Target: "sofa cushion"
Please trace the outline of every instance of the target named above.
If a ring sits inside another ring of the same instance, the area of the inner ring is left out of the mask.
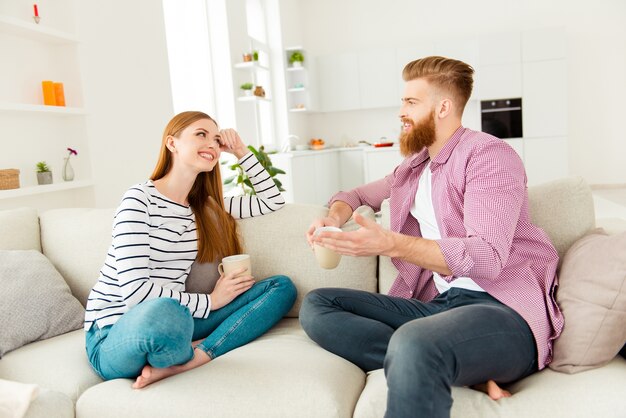
[[[2,334],[0,341],[0,358],[6,353],[30,342],[48,338],[81,328],[84,318],[84,311],[82,306],[72,295],[66,283],[46,257],[36,250],[0,251],[0,327]]]
[[[554,342],[554,357],[550,367],[555,370],[570,373],[574,373],[603,365],[615,357],[626,342],[626,233],[609,236],[601,230],[597,230],[573,244],[564,258],[560,274],[560,284],[556,296],[564,316],[565,323],[562,335]]]
[[[245,219],[239,222],[246,252],[251,255],[254,274],[259,278],[282,274],[291,278],[298,290],[297,300],[287,317],[297,317],[303,297],[311,290],[322,287],[345,287],[375,292],[377,288],[376,270],[377,266],[377,257],[342,257],[339,266],[331,271],[320,267],[306,239],[305,233],[314,219],[326,216],[328,209],[320,206],[288,204],[279,211],[260,217]],[[374,219],[372,209],[363,207],[357,210],[365,216]],[[354,221],[348,221],[341,229],[351,230],[357,227]]]
[[[566,252],[571,245],[595,227],[595,218],[593,197],[590,188],[582,178],[574,177],[557,180],[528,188],[529,200],[529,208],[532,222],[544,230],[550,238],[558,253],[561,263]]]
[[[75,418],[75,413],[74,402],[68,397],[62,393],[55,391],[42,389],[36,399],[31,403],[24,417],[25,418],[48,418],[52,417],[57,418]]]
[[[17,208],[19,209],[6,210],[0,211],[0,250],[34,250],[41,251],[38,214],[36,210],[32,208]]]
[[[86,389],[102,381],[92,369],[88,361],[85,349],[85,333],[82,329],[26,345],[7,354],[0,360],[0,378],[19,382],[39,384],[40,388],[55,390],[64,394],[74,403]]]
[[[498,417],[517,418],[540,417],[594,417],[613,418],[624,417],[623,413],[626,409],[626,398],[622,395],[626,384],[626,360],[618,357],[603,367],[573,375],[568,375],[551,370],[547,368],[506,387],[512,393],[512,397],[493,401],[484,393],[465,387],[452,387],[453,404],[451,412],[451,418],[493,418]],[[354,418],[379,418],[383,416],[386,406],[387,387],[384,372],[380,369],[368,374],[366,386],[355,408]]]
[[[284,319],[267,333],[253,342],[230,352],[200,367],[155,383],[141,390],[133,390],[129,379],[116,379],[92,387],[81,396],[76,405],[76,416],[83,418],[156,417],[207,416],[225,418],[237,418],[250,416],[271,418],[316,417],[322,418],[351,417],[357,400],[365,384],[365,373],[351,363],[322,349],[307,337],[296,319]]]
[[[85,306],[89,292],[98,279],[99,272],[103,265],[108,249],[111,244],[112,225],[114,214],[114,209],[57,209],[44,212],[40,215],[41,233],[41,239],[43,252],[50,260],[65,279],[76,298]]]

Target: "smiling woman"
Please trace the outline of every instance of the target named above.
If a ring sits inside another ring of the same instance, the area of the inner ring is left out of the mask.
[[[294,304],[296,291],[290,279],[284,276],[274,276],[257,283],[251,275],[242,270],[222,274],[210,294],[190,293],[184,289],[193,262],[215,262],[223,257],[242,252],[235,219],[262,215],[280,209],[285,201],[268,174],[233,129],[219,130],[216,122],[203,112],[184,112],[171,119],[163,133],[160,156],[150,180],[132,187],[125,194],[115,216],[112,242],[98,281],[90,293],[86,308],[87,351],[90,362],[103,379],[136,378],[133,387],[138,389],[169,376],[197,367],[260,336],[275,324]],[[254,184],[257,195],[223,198],[220,170],[216,168],[221,152],[233,153]],[[153,321],[153,317],[166,318],[168,325]],[[210,313],[220,309],[219,316]]]

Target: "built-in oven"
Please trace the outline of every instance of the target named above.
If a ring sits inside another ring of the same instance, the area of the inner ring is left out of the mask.
[[[489,100],[481,101],[481,119],[482,131],[493,135],[501,139],[512,138],[519,138],[523,137],[522,117],[522,98],[511,98],[507,99]]]

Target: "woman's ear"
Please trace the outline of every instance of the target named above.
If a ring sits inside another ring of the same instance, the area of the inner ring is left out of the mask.
[[[170,152],[175,153],[176,151],[176,146],[175,139],[173,136],[169,135],[166,139],[166,146]]]

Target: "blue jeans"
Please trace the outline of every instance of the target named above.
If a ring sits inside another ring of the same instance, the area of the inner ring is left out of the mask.
[[[531,330],[521,316],[486,293],[453,288],[428,303],[355,290],[330,288],[314,290],[307,295],[300,310],[300,322],[307,334],[322,347],[352,362],[367,371],[384,367],[388,388],[386,417],[449,417],[452,404],[451,386],[475,385],[491,379],[501,383],[508,383],[524,377],[537,370],[537,350]]]
[[[291,309],[296,298],[296,288],[287,276],[273,276],[256,283],[248,290],[220,309],[211,312],[208,318],[204,319],[193,318],[188,308],[171,298],[159,298],[146,301],[130,309],[115,324],[99,328],[95,323],[86,334],[86,349],[89,360],[96,372],[105,380],[117,378],[135,378],[140,374],[143,367],[147,364],[160,368],[183,364],[193,359],[192,340],[204,339],[197,347],[203,350],[213,359],[247,343],[262,335],[274,325]]]

